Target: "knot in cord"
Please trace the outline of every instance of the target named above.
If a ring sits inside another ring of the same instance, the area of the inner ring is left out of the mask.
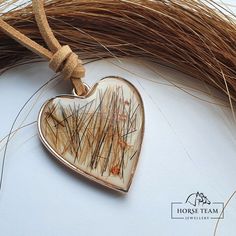
[[[1,30],[8,35],[30,50],[36,53],[40,56],[50,61],[48,66],[56,72],[61,72],[65,79],[71,79],[73,85],[76,91],[77,95],[85,95],[86,91],[85,85],[82,83],[81,78],[83,78],[85,74],[85,70],[82,64],[82,62],[74,52],[70,48],[68,45],[62,46],[55,37],[48,23],[43,3],[44,3],[44,0],[32,0],[35,17],[38,27],[43,38],[49,49],[43,47],[36,42],[32,40],[25,35],[21,33],[16,29],[11,26],[2,19],[0,17],[0,30]]]
[[[77,79],[81,79],[85,74],[85,70],[82,64],[82,62],[79,58],[77,54],[74,53],[68,45],[67,45],[60,47],[57,52],[53,55],[49,63],[49,67],[54,71],[57,72],[61,72],[65,80],[66,79],[70,79],[72,78]]]

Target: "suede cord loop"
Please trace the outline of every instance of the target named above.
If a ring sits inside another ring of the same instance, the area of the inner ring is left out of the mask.
[[[11,26],[2,19],[0,17],[0,30],[30,50],[37,54],[41,57],[49,61],[49,67],[56,73],[60,72],[64,79],[71,79],[77,94],[80,95],[84,95],[86,92],[86,88],[81,80],[85,75],[85,69],[82,63],[77,54],[74,53],[68,45],[62,46],[58,41],[54,35],[48,23],[44,7],[44,0],[32,0],[32,4],[37,24],[42,37],[47,45],[49,50],[43,47],[20,32],[16,29]]]

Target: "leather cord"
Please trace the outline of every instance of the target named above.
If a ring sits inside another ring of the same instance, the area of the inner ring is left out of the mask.
[[[35,16],[36,21],[40,32],[43,38],[49,49],[49,50],[43,47],[20,32],[16,29],[11,26],[2,19],[0,17],[0,30],[30,50],[37,54],[41,57],[49,61],[49,67],[56,72],[61,72],[62,76],[66,79],[71,79],[72,82],[78,95],[83,95],[86,93],[86,89],[81,79],[85,74],[85,70],[82,64],[82,62],[78,57],[78,55],[72,52],[71,48],[67,45],[62,46],[58,41],[54,35],[48,23],[46,15],[44,8],[44,0],[32,0],[33,8]]]

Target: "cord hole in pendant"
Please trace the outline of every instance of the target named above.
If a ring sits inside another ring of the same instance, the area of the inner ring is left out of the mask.
[[[79,95],[76,93],[76,89],[74,88],[73,87],[72,93],[75,97],[76,96],[83,98],[86,97],[88,93],[90,90],[90,86],[88,84],[84,83],[83,84],[85,88],[85,93],[81,95]]]

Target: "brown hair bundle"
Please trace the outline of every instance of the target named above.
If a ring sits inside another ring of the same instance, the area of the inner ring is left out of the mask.
[[[78,52],[82,59],[93,59],[124,56],[133,57],[142,57],[148,60],[169,65],[196,78],[203,80],[219,89],[229,96],[230,101],[236,99],[236,28],[235,15],[211,0],[161,0],[157,1],[147,0],[102,0],[96,1],[80,0],[47,0],[45,7],[49,23],[60,42],[71,46],[73,50]],[[30,3],[1,15],[3,19],[37,42],[43,44],[40,34],[36,25]],[[0,32],[0,69],[5,69],[16,64],[27,62],[38,57]],[[7,1],[3,0],[2,6],[6,5]]]

